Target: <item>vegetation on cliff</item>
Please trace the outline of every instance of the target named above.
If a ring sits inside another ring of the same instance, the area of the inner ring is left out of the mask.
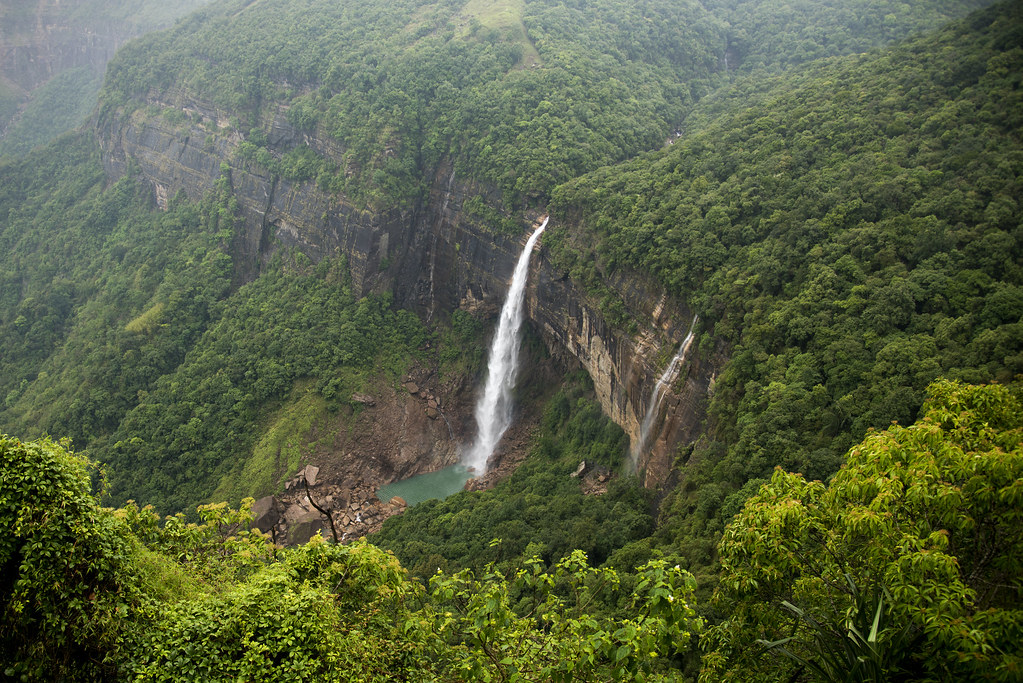
[[[284,105],[288,120],[303,131],[320,133],[339,144],[344,153],[310,169],[323,187],[375,206],[388,206],[422,199],[442,159],[455,159],[461,175],[485,180],[501,188],[510,203],[542,198],[553,184],[661,144],[688,103],[705,90],[719,60],[714,47],[723,44],[721,23],[697,5],[655,0],[626,4],[604,1],[581,6],[535,2],[474,3],[409,1],[340,5],[330,1],[291,0],[271,5],[224,1],[199,13],[170,33],[154,34],[124,49],[112,64],[103,95],[106,115],[146,97],[173,101],[175,89],[238,116],[249,154],[271,170],[286,149],[267,150],[267,112]]]
[[[726,65],[750,70],[779,69],[815,58],[858,51],[940,23],[982,3],[894,3],[862,0],[837,10],[812,3],[696,3],[671,1],[558,3],[536,0],[493,3],[413,0],[340,6],[327,0],[254,3],[237,0],[211,5],[170,32],[153,34],[121,51],[111,66],[103,96],[104,117],[154,101],[177,110],[190,98],[238,117],[233,131],[245,137],[240,155],[271,172],[301,179],[315,178],[322,188],[379,208],[423,200],[441,160],[454,160],[460,177],[482,180],[501,189],[506,208],[545,201],[555,184],[662,145],[694,103],[726,79]],[[279,108],[296,128],[331,140],[340,157],[319,143],[315,152],[305,145],[276,147],[267,140]],[[806,29],[790,43],[777,27],[795,16]],[[284,157],[297,153],[305,159],[298,176]],[[884,17],[875,24],[861,17]]]

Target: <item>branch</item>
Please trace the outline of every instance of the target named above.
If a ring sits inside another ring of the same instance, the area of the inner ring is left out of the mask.
[[[319,512],[326,517],[329,522],[335,544],[340,544],[339,538],[333,518],[332,513],[318,505],[314,500],[310,491],[308,480],[303,476],[303,480],[307,496],[312,506]]]

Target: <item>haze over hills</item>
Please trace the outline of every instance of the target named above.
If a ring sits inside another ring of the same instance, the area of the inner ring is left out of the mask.
[[[169,26],[178,18],[205,4],[209,0],[175,0],[167,2],[108,0],[79,0],[60,2],[40,0],[34,2],[13,1],[0,3],[0,154],[20,155],[83,123],[95,106],[106,65],[119,47],[132,38],[153,30]]]
[[[208,507],[201,527],[157,520],[131,506],[112,514],[95,507],[81,463],[54,443],[4,441],[4,496],[31,511],[54,504],[23,482],[64,472],[52,495],[76,500],[75,528],[97,529],[79,565],[84,602],[54,592],[29,569],[31,523],[0,557],[20,578],[2,591],[12,626],[1,634],[28,677],[215,676],[252,677],[289,660],[291,678],[416,677],[472,680],[518,672],[530,679],[702,676],[706,680],[817,680],[825,653],[805,612],[846,638],[845,616],[883,614],[882,649],[856,655],[889,676],[946,680],[972,675],[1012,681],[1021,626],[1017,487],[1021,476],[1018,376],[1023,372],[1023,263],[1020,207],[1023,28],[1020,3],[846,2],[361,2],[222,0],[124,46],[112,60],[91,122],[40,150],[0,162],[0,429],[23,438],[69,436],[78,452],[105,467],[104,503],[151,502],[161,514],[193,511],[198,504],[274,494],[285,515],[271,527],[294,540],[302,493],[284,488],[307,463],[321,467],[313,492],[350,538],[367,533],[424,582],[443,572],[418,608],[409,601],[424,588],[371,546],[273,551],[260,536],[233,535],[234,512]],[[373,501],[376,486],[453,463],[476,432],[471,413],[492,326],[531,222],[549,212],[550,223],[533,258],[526,298],[528,323],[515,424],[475,489],[403,511]],[[253,656],[227,631],[196,652],[183,648],[221,612],[225,628],[248,632],[273,610],[296,614],[323,603],[289,656],[280,653],[298,626],[286,621],[248,637],[272,654]],[[818,543],[845,543],[864,531],[845,507],[862,504],[874,512],[862,558],[814,559]],[[559,587],[609,580],[616,571],[624,594],[594,594],[596,621],[586,622]],[[578,548],[598,570],[567,560],[547,595],[536,582]],[[161,20],[146,9],[106,3],[110,17]],[[652,391],[681,345],[687,350],[663,393]],[[506,602],[502,629],[474,631]],[[89,599],[90,572],[101,565],[108,582]],[[279,586],[294,604],[256,607]],[[114,610],[114,594],[128,595],[140,617]],[[340,591],[331,582],[351,569],[362,578]],[[555,621],[538,623],[526,616],[542,603]],[[628,475],[629,445],[638,443],[638,476]],[[886,463],[886,438],[898,443],[899,465]],[[974,453],[969,477],[950,453]],[[796,560],[770,554],[801,542]],[[998,533],[957,521],[972,514]],[[964,493],[956,504],[934,480]],[[703,661],[690,636],[704,632]]]

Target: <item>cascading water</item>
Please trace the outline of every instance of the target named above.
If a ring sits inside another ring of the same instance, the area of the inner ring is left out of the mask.
[[[647,411],[641,424],[640,435],[631,452],[631,464],[634,471],[638,465],[639,458],[647,444],[654,421],[658,415],[665,388],[672,382],[675,374],[684,361],[695,335],[695,326],[698,320],[698,316],[694,316],[689,330],[673,359],[657,381],[651,393]]]
[[[531,254],[536,242],[549,221],[546,216],[540,225],[529,238],[516,264],[506,301],[502,309],[497,330],[491,346],[488,363],[488,374],[484,390],[477,403],[475,413],[478,431],[476,441],[463,455],[463,464],[473,469],[477,477],[485,473],[489,459],[511,422],[512,412],[512,391],[516,381],[520,343],[519,331],[523,318],[525,286]]]

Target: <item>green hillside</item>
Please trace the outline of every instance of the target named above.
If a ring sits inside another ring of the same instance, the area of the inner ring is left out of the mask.
[[[318,175],[322,186],[380,207],[420,198],[439,161],[453,157],[461,171],[500,186],[509,204],[543,197],[552,184],[659,145],[689,104],[711,86],[724,40],[722,23],[696,4],[652,0],[626,5],[608,1],[578,7],[537,1],[504,5],[416,1],[341,5],[327,1],[292,0],[274,3],[222,2],[166,33],[154,34],[120,52],[105,86],[104,108],[137,106],[132,99],[178,87],[195,97],[230,110],[241,118],[241,133],[260,126],[261,115],[277,103],[288,106],[287,119],[304,130],[322,132],[342,145],[344,159],[332,159]],[[258,134],[246,136],[257,148],[265,143]]]
[[[0,453],[0,592],[0,671],[23,680],[493,680],[808,681],[835,680],[1020,680],[1023,630],[1023,433],[1020,379],[1023,374],[1023,4],[962,2],[524,1],[373,2],[222,0],[123,48],[111,64],[93,123],[19,159],[0,158],[0,427]],[[428,367],[467,392],[477,379],[488,322],[477,310],[445,310],[426,320],[397,306],[383,276],[366,297],[354,296],[348,262],[340,252],[317,259],[274,243],[249,282],[240,280],[235,246],[243,223],[237,177],[256,169],[376,216],[397,208],[414,217],[429,213],[437,170],[444,166],[481,196],[464,201],[495,238],[542,209],[553,217],[542,242],[546,258],[625,336],[640,323],[614,287],[634,279],[661,289],[700,318],[694,354],[717,368],[698,438],[679,446],[663,489],[648,490],[622,472],[629,439],[600,411],[590,379],[558,367],[533,331],[523,351],[542,378],[517,393],[536,430],[516,437],[526,460],[495,487],[422,504],[388,520],[368,542],[279,548],[218,499],[278,491],[316,439],[314,424],[349,425],[364,407],[354,396],[375,386],[398,391],[412,366]],[[225,152],[213,189],[197,202],[178,192],[161,211],[135,161],[119,179],[104,173],[99,141],[126,121],[159,121],[166,131],[195,129],[184,106],[196,103],[222,114],[204,147]],[[273,136],[280,116],[300,132],[292,143]],[[584,459],[603,486],[570,476]]]
[[[704,103],[692,114],[692,131],[669,150],[580,178],[554,190],[553,213],[578,229],[557,228],[546,242],[575,279],[592,282],[619,269],[652,274],[674,295],[692,302],[706,330],[701,349],[724,343],[730,358],[711,399],[712,428],[691,455],[689,495],[679,502],[677,520],[696,507],[734,514],[725,498],[748,481],[768,477],[776,465],[822,479],[836,470],[845,451],[869,429],[914,421],[928,383],[941,376],[975,382],[1008,381],[1023,371],[1023,241],[1019,221],[1023,53],[1018,3],[976,14],[971,20],[888,51],[811,66],[791,76],[758,84],[743,80]]]

